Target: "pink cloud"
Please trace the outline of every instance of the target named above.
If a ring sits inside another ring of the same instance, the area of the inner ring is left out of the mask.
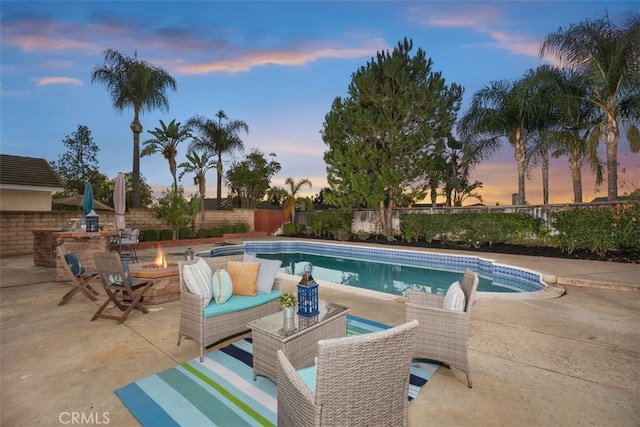
[[[178,67],[177,72],[187,74],[204,74],[216,72],[222,72],[233,73],[247,71],[252,68],[266,65],[299,66],[325,58],[355,58],[375,54],[376,51],[388,48],[384,41],[380,40],[375,43],[367,43],[366,47],[352,48],[318,48],[310,50],[299,49],[295,50],[290,49],[253,51],[233,58],[208,61]]]
[[[79,85],[83,85],[83,83],[80,79],[68,77],[45,77],[38,80],[38,86],[43,86],[53,84],[66,84]]]
[[[414,8],[412,14],[418,17],[409,18],[417,21],[426,26],[450,28],[468,28],[481,34],[488,36],[493,41],[488,44],[515,54],[537,57],[539,54],[540,40],[536,40],[529,37],[518,34],[499,31],[493,28],[502,25],[503,20],[500,11],[490,6],[471,6],[466,9],[463,7],[457,9],[456,13],[444,12],[435,12]]]
[[[12,38],[12,43],[26,51],[38,51],[61,50],[71,50],[75,49],[80,50],[95,50],[95,46],[90,43],[78,40],[50,38],[45,36],[31,35],[19,35]]]
[[[438,27],[471,28],[478,29],[484,28],[486,22],[499,23],[503,21],[501,12],[494,7],[490,6],[474,5],[466,7],[462,4],[458,4],[454,13],[449,10],[444,11],[434,10],[433,5],[426,7],[419,6],[408,9],[409,19],[420,23],[427,26]]]
[[[496,46],[501,49],[512,53],[536,57],[539,55],[540,42],[535,40],[528,39],[528,38],[503,32],[493,31],[487,32],[496,42]]]

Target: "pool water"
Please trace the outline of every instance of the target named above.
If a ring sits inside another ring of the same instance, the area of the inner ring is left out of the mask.
[[[418,289],[437,294],[444,294],[451,283],[462,279],[462,273],[403,265],[388,264],[380,262],[345,258],[335,258],[326,256],[298,253],[257,253],[258,258],[277,259],[282,261],[281,272],[294,275],[302,276],[305,268],[309,263],[313,266],[312,275],[316,280],[320,280],[397,295],[405,295],[409,289]],[[494,286],[489,279],[480,277],[479,290],[491,292],[514,292],[514,290],[499,286]]]
[[[543,289],[545,285],[538,273],[498,264],[491,261],[473,256],[466,256],[438,254],[428,252],[326,243],[295,241],[280,241],[262,242],[246,242],[242,245],[217,247],[208,252],[197,254],[201,256],[212,256],[248,253],[253,253],[262,258],[282,260],[281,273],[302,276],[305,266],[310,263],[313,267],[312,275],[314,279],[396,295],[405,295],[409,289],[417,289],[437,294],[444,294],[451,283],[461,279],[465,269],[469,268],[478,273],[479,280],[478,292],[496,292],[500,293],[531,292]]]

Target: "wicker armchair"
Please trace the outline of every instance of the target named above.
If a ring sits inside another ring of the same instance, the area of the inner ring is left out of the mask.
[[[409,291],[406,307],[406,321],[418,320],[417,337],[414,356],[427,358],[442,362],[466,372],[468,387],[472,388],[472,384],[467,352],[468,342],[468,332],[471,308],[479,280],[477,274],[467,269],[464,274],[461,286],[466,298],[465,310],[461,312],[442,309],[445,296],[416,291]]]
[[[371,426],[376,425],[407,426],[408,392],[412,351],[415,340],[415,332],[418,322],[414,321],[387,330],[358,336],[322,340],[318,341],[318,349],[315,391],[311,391],[297,371],[291,364],[282,350],[278,351],[279,372],[278,377],[278,425],[289,426]]]

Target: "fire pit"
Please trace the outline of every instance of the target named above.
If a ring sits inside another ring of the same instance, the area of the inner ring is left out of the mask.
[[[157,264],[147,263],[143,263],[145,264],[141,264],[143,268],[147,269],[160,270],[164,270],[174,268],[178,266],[178,264],[176,263],[167,263],[163,266],[158,266]]]
[[[146,291],[143,302],[149,304],[159,304],[180,299],[179,276],[178,263],[172,262],[167,262],[164,254],[161,248],[158,248],[158,254],[154,263],[146,263],[130,264],[130,273],[133,278],[153,279],[154,285]]]

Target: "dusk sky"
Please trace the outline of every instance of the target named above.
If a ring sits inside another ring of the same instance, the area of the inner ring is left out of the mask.
[[[90,82],[93,68],[104,63],[104,50],[111,48],[164,68],[177,80],[177,91],[167,91],[171,110],[143,114],[141,142],[152,137],[147,131],[174,119],[183,123],[196,114],[212,118],[223,109],[229,118],[246,121],[250,132],[242,135],[246,153],[256,147],[265,154],[275,153],[283,169],[271,182],[282,187],[286,178],[309,179],[314,186],[303,195],[314,195],[327,185],[323,154],[327,148],[320,135],[324,118],[336,96],[345,96],[352,74],[380,51],[394,48],[405,37],[413,40],[414,51],[421,47],[449,84],[454,82],[465,87],[462,112],[466,110],[473,94],[491,81],[521,78],[527,70],[547,62],[538,58],[540,44],[547,34],[580,21],[608,16],[617,25],[639,10],[640,1],[375,1],[257,2],[239,1],[44,1],[1,1],[0,153],[56,160],[66,151],[62,141],[82,124],[88,127],[99,149],[99,170],[113,180],[118,172],[132,170],[132,109],[117,113],[105,85]],[[502,150],[473,171],[471,178],[485,183],[480,192],[486,205],[511,204],[511,194],[517,192],[517,173],[512,146],[505,142]],[[553,159],[550,171],[550,203],[569,203],[573,198],[567,158]],[[141,159],[141,171],[157,197],[172,184],[167,161],[159,154]],[[627,141],[622,138],[619,150],[620,195],[639,187],[640,156],[629,152]],[[539,169],[534,169],[526,183],[526,200],[532,204],[542,203],[542,187]],[[606,195],[606,182],[597,193],[589,170],[583,171],[583,201]],[[207,175],[207,196],[215,197],[215,170]],[[181,182],[188,196],[195,193],[192,176],[186,174]],[[178,162],[184,162],[188,141],[179,146]]]

